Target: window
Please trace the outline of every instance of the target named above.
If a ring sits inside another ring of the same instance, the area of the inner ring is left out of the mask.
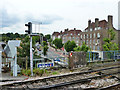
[[[95,34],[94,32],[94,39],[96,35]]]
[[[85,38],[85,33],[84,35],[84,40]]]
[[[98,38],[97,41],[98,45],[100,41]]]
[[[87,39],[89,37],[88,33],[87,35]]]
[[[97,46],[97,50],[100,50],[100,48],[101,47]]]
[[[92,31],[92,28],[90,28],[90,31]]]
[[[74,40],[74,37],[73,38]]]
[[[95,46],[93,46],[93,50],[95,50]]]
[[[71,39],[71,37],[68,38]]]
[[[90,38],[92,38],[92,34],[90,34]]]
[[[88,39],[86,43],[88,44]]]
[[[72,36],[72,33],[71,34]]]
[[[79,33],[78,35],[80,35]]]
[[[82,40],[82,36],[81,34],[81,38]]]
[[[95,30],[98,30],[98,27],[95,27]]]
[[[90,48],[91,50],[91,46],[90,44]]]
[[[94,45],[95,44],[95,40],[93,40]]]
[[[98,27],[98,30],[103,29],[100,27]]]
[[[90,39],[90,43],[91,45],[91,41]]]
[[[79,43],[78,39],[76,42],[77,43]]]
[[[78,39],[78,37],[75,38]]]
[[[97,33],[97,37],[100,38],[100,33]]]

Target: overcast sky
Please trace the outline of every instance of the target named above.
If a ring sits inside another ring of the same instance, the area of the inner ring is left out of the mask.
[[[2,0],[2,1],[0,4],[0,25],[2,22],[2,32],[0,30],[0,33],[12,32],[14,33],[16,32],[20,33],[24,33],[25,29],[28,29],[23,25],[26,23],[30,21],[33,22],[43,22],[40,25],[40,29],[39,31],[45,34],[51,33],[49,34],[51,34],[55,31],[65,31],[63,30],[67,28],[71,29],[75,28],[79,29],[83,31],[87,26],[88,24],[88,20],[90,19],[94,22],[95,20],[93,19],[98,18],[101,20],[106,19],[107,21],[107,16],[109,15],[113,15],[113,24],[116,29],[118,28],[118,1],[120,0]],[[36,27],[38,31],[39,27],[38,27]]]

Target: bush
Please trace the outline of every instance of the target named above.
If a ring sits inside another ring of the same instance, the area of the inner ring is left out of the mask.
[[[29,68],[28,70],[24,69],[21,71],[21,74],[25,75],[24,74],[28,76],[32,75],[31,74],[31,70]]]
[[[39,68],[35,68],[33,71],[34,74],[40,76],[42,76],[44,72],[44,70]]]

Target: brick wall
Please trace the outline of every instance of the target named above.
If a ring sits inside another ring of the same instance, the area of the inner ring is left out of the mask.
[[[87,63],[86,56],[86,52],[72,52],[72,56],[69,56],[69,68],[71,69],[79,67],[82,65],[86,65]],[[69,54],[70,54],[70,53],[69,52]]]

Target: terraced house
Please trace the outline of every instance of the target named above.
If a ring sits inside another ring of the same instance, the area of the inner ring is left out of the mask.
[[[109,29],[113,29],[114,31],[115,32],[116,32],[115,40],[113,42],[117,43],[118,45],[120,42],[120,30],[116,30],[113,26],[113,16],[109,15],[108,18],[108,20],[100,20],[100,22],[98,18],[95,18],[95,22],[91,22],[91,20],[88,20],[88,25],[83,32],[81,30],[77,30],[75,27],[73,30],[65,29],[63,33],[62,31],[60,32],[54,32],[52,35],[53,41],[56,38],[62,38],[63,42],[64,43],[65,43],[69,40],[72,40],[70,41],[74,40],[78,46],[81,46],[84,41],[88,47],[89,46],[92,50],[93,51],[103,51],[103,47],[102,47],[104,43],[103,39],[106,37],[109,37],[108,31]],[[120,45],[119,46],[120,48]]]

